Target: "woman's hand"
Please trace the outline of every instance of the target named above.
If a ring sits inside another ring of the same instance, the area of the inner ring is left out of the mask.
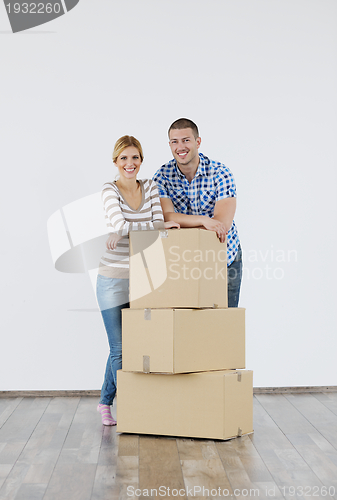
[[[116,248],[117,244],[123,237],[119,235],[112,233],[106,242],[106,248],[109,250],[113,250]]]
[[[166,221],[168,222],[164,222],[164,225],[165,229],[176,228],[180,229],[180,224],[173,221]]]

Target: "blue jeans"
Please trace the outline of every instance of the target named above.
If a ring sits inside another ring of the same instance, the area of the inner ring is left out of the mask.
[[[122,369],[122,308],[129,308],[129,280],[125,279],[109,278],[98,274],[97,279],[97,300],[99,305],[109,342],[110,351],[106,366],[104,381],[102,386],[100,404],[112,405],[117,389],[117,370]]]
[[[228,307],[238,307],[240,290],[242,277],[242,252],[240,244],[238,250],[238,251],[234,261],[228,266],[227,270],[228,292]]]

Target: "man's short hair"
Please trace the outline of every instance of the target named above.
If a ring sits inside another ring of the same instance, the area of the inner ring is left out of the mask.
[[[193,133],[194,137],[197,138],[199,137],[199,133],[197,125],[191,120],[186,118],[180,118],[173,122],[169,128],[168,133],[169,136],[171,130],[176,129],[180,129],[191,128]]]

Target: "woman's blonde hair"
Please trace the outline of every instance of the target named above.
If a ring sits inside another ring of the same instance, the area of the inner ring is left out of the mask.
[[[138,149],[141,160],[143,162],[144,157],[142,147],[140,143],[135,137],[126,135],[118,139],[115,144],[112,157],[114,163],[115,163],[118,157],[122,152],[122,151],[128,147],[132,146]]]

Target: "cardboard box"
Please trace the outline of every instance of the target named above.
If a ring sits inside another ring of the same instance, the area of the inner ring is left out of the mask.
[[[221,244],[215,232],[202,229],[193,228],[189,229],[175,229],[159,231],[134,231],[129,233],[130,243],[130,307],[139,309],[150,308],[181,308],[227,307],[227,249],[226,242]]]
[[[203,371],[245,368],[245,308],[228,308],[226,309],[123,309],[122,314],[123,333],[122,338],[123,371],[167,373],[182,373]]]
[[[253,432],[253,390],[252,371],[218,371],[171,375],[134,373],[118,370],[117,375],[117,432],[177,436],[224,440]]]

